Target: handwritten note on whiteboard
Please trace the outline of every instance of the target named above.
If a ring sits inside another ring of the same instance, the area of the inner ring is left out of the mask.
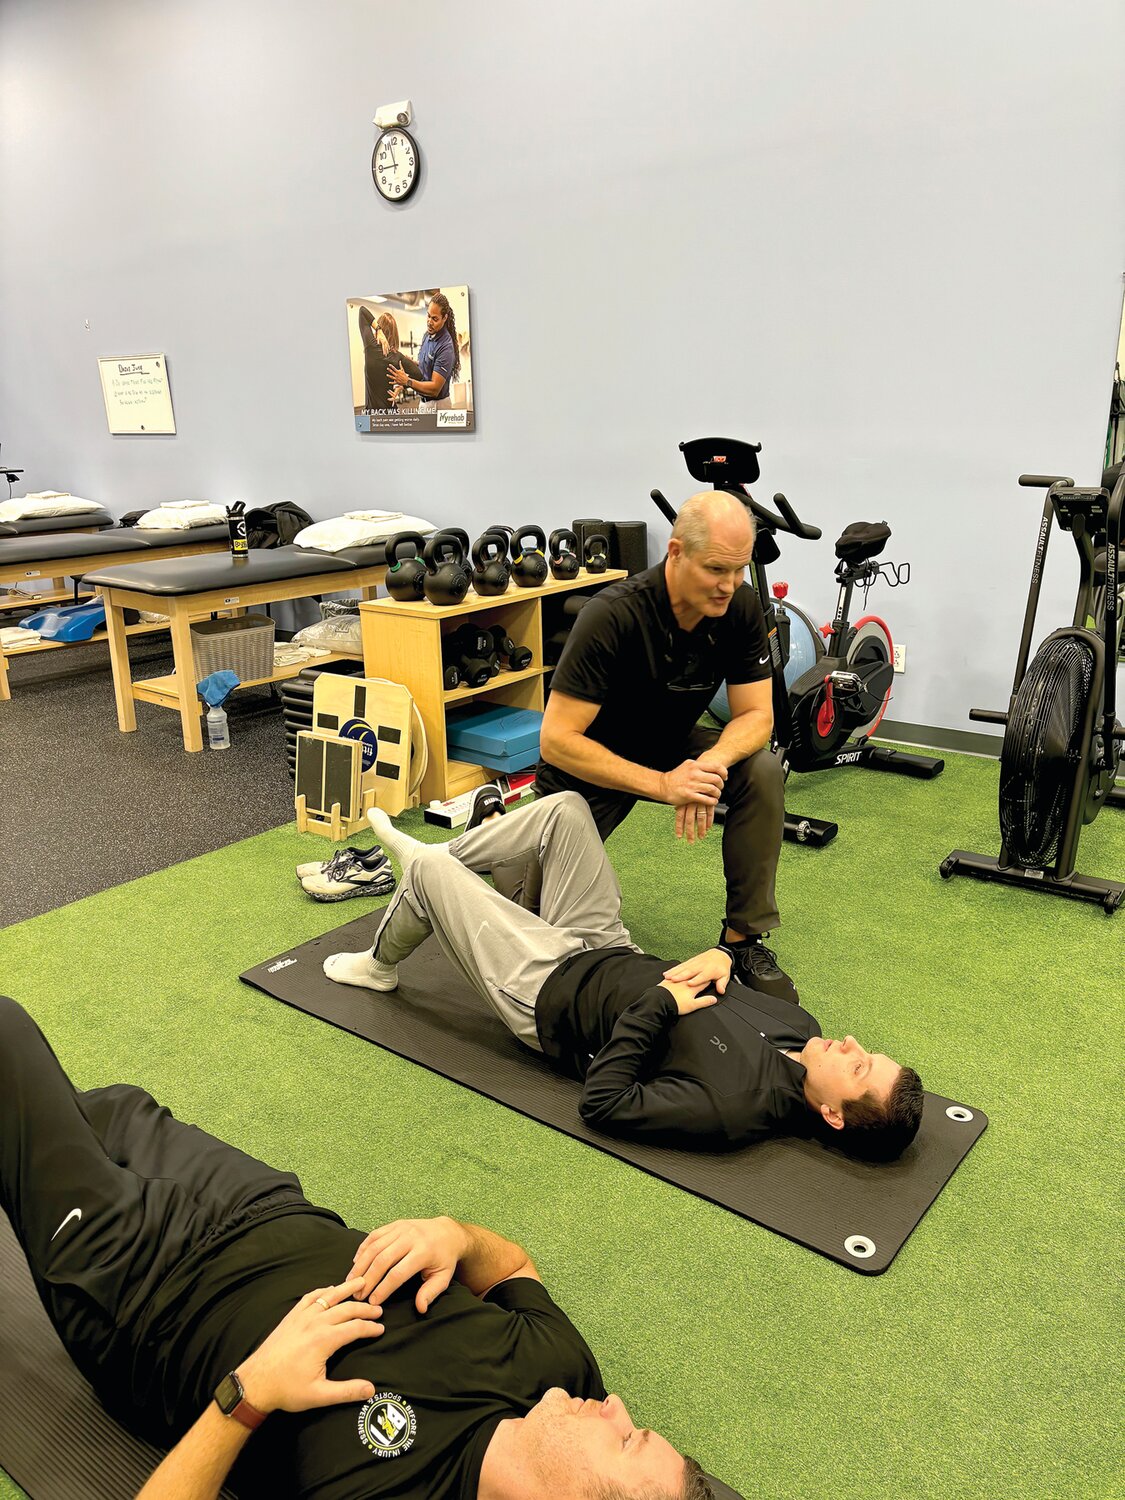
[[[112,434],[174,434],[176,429],[164,354],[99,359],[98,363],[109,429]]]

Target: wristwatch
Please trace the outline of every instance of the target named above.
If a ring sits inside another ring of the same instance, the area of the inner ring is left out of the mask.
[[[241,1380],[235,1371],[231,1371],[220,1383],[214,1393],[214,1399],[220,1410],[226,1416],[232,1417],[249,1430],[254,1431],[265,1421],[268,1414],[260,1411],[247,1400]]]

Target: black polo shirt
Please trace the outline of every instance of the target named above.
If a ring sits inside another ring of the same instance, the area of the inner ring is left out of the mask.
[[[724,616],[703,620],[691,631],[680,630],[672,611],[662,563],[607,586],[591,599],[577,617],[551,681],[551,689],[601,707],[585,734],[626,760],[664,770],[679,763],[682,746],[722,682],[740,684],[766,680],[770,675],[769,649],[763,613],[754,590],[745,582],[736,590]],[[541,762],[537,778],[544,790],[552,790],[550,768]]]
[[[372,1400],[295,1414],[273,1413],[249,1441],[234,1476],[242,1498],[300,1496],[304,1500],[475,1500],[485,1449],[501,1420],[524,1416],[552,1385],[599,1401],[606,1395],[598,1367],[583,1339],[540,1282],[525,1277],[499,1283],[482,1300],[455,1281],[421,1316],[413,1304],[420,1282],[416,1277],[384,1304],[383,1335],[348,1346],[328,1364],[331,1379],[369,1379],[377,1392]],[[340,1283],[363,1236],[322,1211],[312,1209],[266,1219],[196,1254],[191,1274],[176,1278],[181,1293],[159,1310],[146,1340],[155,1401],[182,1426],[197,1416],[224,1373],[240,1364],[309,1288]]]

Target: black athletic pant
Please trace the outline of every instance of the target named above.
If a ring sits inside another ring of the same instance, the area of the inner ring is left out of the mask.
[[[779,758],[766,747],[730,767],[722,798],[728,811],[722,829],[722,850],[726,890],[726,924],[739,934],[756,935],[771,931],[779,925],[775,884],[784,826],[784,779]],[[602,840],[606,841],[639,800],[634,794],[593,786],[553,766],[541,765],[537,774],[537,788],[543,795],[569,789],[577,791],[587,800]],[[683,744],[654,757],[648,762],[654,769],[667,770],[712,748],[719,737],[719,730],[697,726]]]
[[[273,1169],[195,1127],[178,1122],[145,1091],[123,1084],[81,1093],[74,1088],[35,1022],[12,1000],[0,996],[0,1202],[27,1257],[37,1291],[68,1352],[107,1406],[133,1419],[144,1416],[144,1390],[136,1390],[136,1345],[156,1292],[167,1275],[209,1236],[286,1204],[305,1205],[297,1177]]]

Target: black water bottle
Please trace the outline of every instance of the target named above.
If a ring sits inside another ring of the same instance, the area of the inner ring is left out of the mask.
[[[231,505],[227,505],[226,510],[230,550],[233,559],[238,562],[248,562],[248,536],[244,501],[238,501]]]

